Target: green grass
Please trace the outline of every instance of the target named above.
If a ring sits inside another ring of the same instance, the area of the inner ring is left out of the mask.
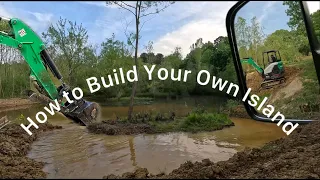
[[[191,133],[206,131],[211,131],[223,129],[224,127],[233,125],[233,123],[226,114],[214,113],[210,113],[197,109],[193,110],[188,116],[184,117],[178,118],[172,121],[149,121],[148,123],[153,126],[155,127],[156,131],[160,133],[171,132],[193,132]]]
[[[226,126],[234,125],[233,124],[233,123],[226,114],[212,113],[190,113],[186,118],[181,124],[180,129],[184,131],[191,132],[208,131],[219,130]]]

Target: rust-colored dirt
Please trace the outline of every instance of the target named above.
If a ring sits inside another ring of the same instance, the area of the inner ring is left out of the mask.
[[[143,178],[160,178],[171,179],[176,178],[181,179],[220,178],[251,178],[249,179],[258,178],[320,178],[320,169],[319,165],[320,159],[320,122],[314,122],[306,125],[301,125],[292,133],[288,136],[269,143],[261,148],[248,149],[237,153],[227,161],[223,161],[216,163],[211,162],[210,160],[206,159],[201,162],[187,162],[183,164],[177,169],[168,174],[163,174],[153,175],[148,173],[147,169],[140,168],[131,173],[125,173],[121,176],[110,175],[103,177],[107,179],[116,178],[130,178],[134,179]]]

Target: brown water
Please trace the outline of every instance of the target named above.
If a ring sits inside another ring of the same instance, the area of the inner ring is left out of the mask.
[[[188,160],[195,161],[200,161],[205,158],[208,158],[215,162],[226,160],[238,151],[246,147],[259,147],[272,140],[285,136],[280,127],[275,124],[259,122],[247,119],[231,118],[236,126],[218,131],[192,134],[190,133],[170,133],[154,135],[120,136],[113,136],[99,135],[88,133],[85,127],[73,123],[60,115],[56,115],[49,118],[50,123],[62,125],[63,129],[47,133],[34,143],[32,149],[27,156],[39,161],[47,162],[44,171],[48,173],[48,178],[100,178],[111,173],[118,174],[134,170],[135,167],[146,167],[152,173],[164,172],[168,173]],[[174,102],[159,102],[148,105],[140,105],[133,108],[136,112],[141,111],[164,112],[173,111],[178,114],[183,115],[191,110],[195,105],[193,100],[182,100]],[[127,112],[127,107],[115,106],[102,107],[102,118],[109,118],[113,116],[125,116]],[[26,117],[28,116],[33,117],[42,107],[7,112],[6,114],[13,117],[22,114]],[[202,101],[201,104],[210,109],[217,108],[213,105],[209,105]]]

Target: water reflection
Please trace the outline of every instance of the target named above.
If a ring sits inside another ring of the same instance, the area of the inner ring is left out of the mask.
[[[89,134],[84,127],[66,123],[64,129],[50,132],[46,136],[35,142],[28,156],[37,160],[46,162],[47,164],[44,170],[49,173],[49,178],[100,178],[107,174],[113,173],[118,174],[134,170],[137,166],[148,168],[149,172],[154,173],[164,172],[168,173],[188,160],[195,161],[200,161],[205,158],[209,158],[214,162],[226,160],[232,156],[233,154],[247,146],[250,147],[258,147],[269,141],[282,137],[284,134],[281,129],[274,124],[263,123],[251,120],[241,119],[233,119],[236,126],[219,131],[193,134],[187,133],[172,133],[152,135],[124,136],[110,136]]]
[[[111,136],[90,134],[84,126],[80,126],[74,123],[60,114],[48,117],[48,121],[53,124],[61,125],[65,128],[49,132],[34,143],[28,156],[38,161],[42,161],[46,163],[44,171],[48,173],[48,178],[101,178],[105,175],[110,174],[120,174],[134,170],[137,167],[146,167],[152,173],[169,172],[178,167],[183,163],[189,160],[194,161],[200,161],[205,158],[208,158],[215,162],[226,160],[238,151],[246,147],[258,147],[269,141],[274,140],[285,135],[280,128],[276,124],[259,122],[247,119],[243,119],[231,118],[236,126],[218,131],[192,134],[188,133],[172,133],[152,135],[122,136]],[[170,103],[166,102],[161,102],[150,105],[143,105],[135,106],[134,111],[143,111],[148,110],[165,112],[171,110],[175,111],[177,115],[182,115],[194,107],[190,100]],[[121,116],[127,114],[127,107],[115,106],[105,106],[102,111],[103,118],[109,118],[113,115]],[[13,118],[22,114],[26,117],[33,117],[42,107],[5,112],[7,116]],[[211,104],[212,100],[206,100],[206,109],[213,109],[215,106]]]

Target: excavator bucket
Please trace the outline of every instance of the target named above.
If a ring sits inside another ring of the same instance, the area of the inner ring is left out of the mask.
[[[96,122],[100,120],[100,109],[101,109],[98,103],[87,101],[83,99],[79,99],[81,100],[74,100],[74,103],[70,104],[65,104],[61,106],[61,108],[60,112],[65,116],[81,124],[86,126],[90,124],[91,123]],[[47,105],[51,103],[55,104],[55,102],[48,97],[42,94],[34,92],[35,91],[30,90],[26,91],[26,93],[27,97],[28,96],[31,101],[37,102],[42,104]]]
[[[86,126],[94,122],[95,122],[99,121],[100,117],[100,107],[98,104],[98,103],[87,101],[83,99],[81,99],[69,105],[65,106],[64,105],[64,109],[62,113],[67,117],[76,121]]]

